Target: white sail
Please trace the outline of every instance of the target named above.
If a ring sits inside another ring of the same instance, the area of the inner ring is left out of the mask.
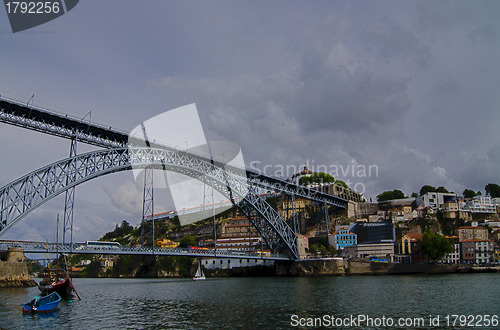
[[[202,270],[201,271],[201,266],[199,263],[198,268],[194,277],[193,276],[193,280],[201,280],[205,279],[205,276]]]

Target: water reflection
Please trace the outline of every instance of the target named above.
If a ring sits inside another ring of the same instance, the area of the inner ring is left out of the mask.
[[[498,296],[500,274],[461,274],[423,277],[413,276],[368,276],[301,278],[241,278],[209,279],[205,281],[148,279],[74,279],[75,284],[82,298],[62,301],[57,312],[38,315],[22,315],[20,304],[31,299],[38,292],[37,288],[0,288],[0,326],[9,329],[215,329],[290,329],[291,315],[303,317],[321,317],[326,314],[341,317],[364,314],[374,317],[426,317],[430,315],[465,314],[495,314],[500,300]]]

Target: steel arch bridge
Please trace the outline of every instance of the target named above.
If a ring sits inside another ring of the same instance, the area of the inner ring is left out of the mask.
[[[34,171],[0,188],[0,236],[32,211],[54,197],[92,179],[108,174],[137,168],[166,170],[189,176],[211,186],[227,198],[245,214],[260,233],[271,250],[286,246],[291,252],[293,258],[298,258],[298,250],[295,232],[286,222],[258,193],[259,188],[278,191],[306,198],[329,205],[346,208],[347,200],[316,190],[309,189],[284,180],[263,175],[255,170],[247,169],[243,170],[219,163],[210,158],[170,147],[157,145],[146,147],[128,147],[128,134],[91,123],[54,113],[47,110],[22,104],[16,101],[1,98],[0,103],[0,121],[13,125],[106,148],[106,149],[73,156],[56,162]]]

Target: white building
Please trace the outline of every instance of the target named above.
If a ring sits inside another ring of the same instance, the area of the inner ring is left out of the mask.
[[[493,240],[483,240],[485,241],[478,240],[474,240],[475,242],[475,249],[476,263],[479,264],[484,264],[491,263],[493,262],[494,244]]]
[[[417,206],[427,207],[431,207],[431,208],[436,210],[442,208],[446,202],[456,202],[457,198],[456,194],[452,193],[443,193],[433,192],[429,192],[421,196],[418,196],[416,200]]]
[[[466,211],[470,211],[472,213],[496,213],[496,208],[492,201],[493,200],[489,197],[474,197],[473,199],[466,203],[464,208]]]
[[[444,259],[445,262],[451,264],[459,264],[460,262],[460,244],[457,236],[454,236],[449,238],[453,239],[454,243],[453,245],[454,247],[454,251],[450,253],[446,254],[445,258]]]
[[[274,260],[252,259],[246,259],[224,258],[205,258],[201,260],[201,266],[207,269],[230,269],[240,267],[265,266],[273,266],[275,262]]]

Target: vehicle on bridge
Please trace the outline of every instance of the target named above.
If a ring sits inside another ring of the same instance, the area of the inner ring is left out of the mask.
[[[118,249],[121,245],[117,242],[98,241],[86,241],[85,244],[88,247],[94,247],[105,248]]]
[[[209,249],[209,248],[204,247],[192,246],[188,246],[188,251],[190,252],[194,252],[207,253]]]

